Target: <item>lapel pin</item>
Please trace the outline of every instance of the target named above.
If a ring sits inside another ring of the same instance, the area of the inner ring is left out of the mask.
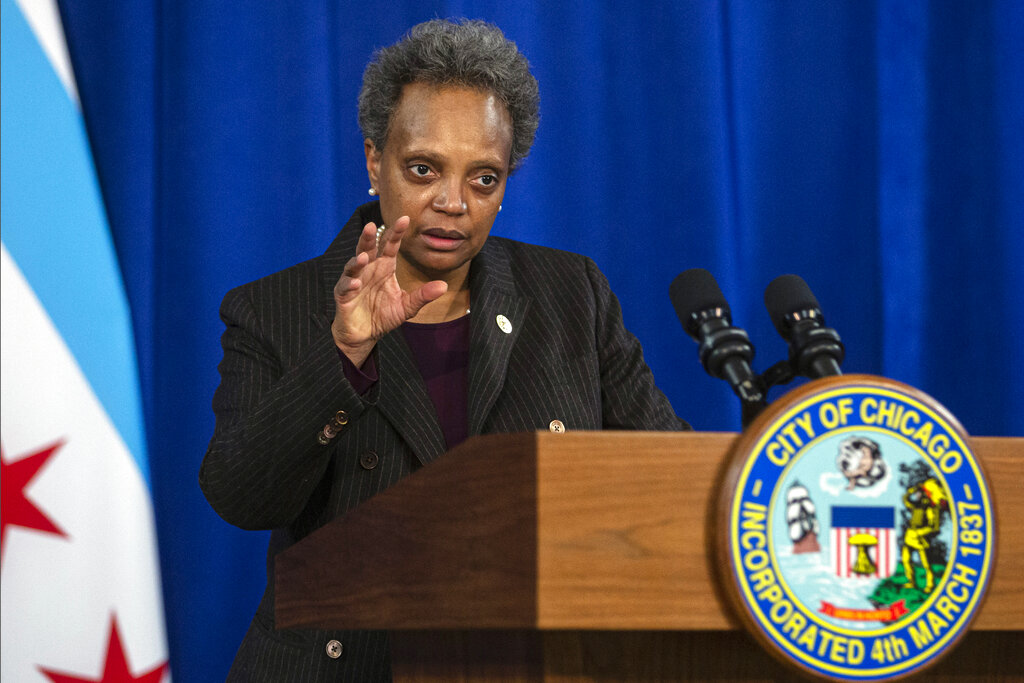
[[[500,314],[496,318],[496,322],[501,331],[507,334],[511,333],[512,329],[512,325],[510,321],[504,315]]]

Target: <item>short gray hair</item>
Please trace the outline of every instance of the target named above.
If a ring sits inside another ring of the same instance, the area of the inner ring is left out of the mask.
[[[358,118],[364,137],[372,141],[378,150],[383,149],[388,137],[392,117],[398,105],[404,86],[411,83],[464,86],[492,93],[504,103],[512,122],[512,140],[509,171],[514,171],[529,153],[539,121],[539,90],[536,80],[529,71],[529,63],[513,42],[507,39],[498,27],[483,21],[434,19],[414,26],[399,42],[375,52],[365,70],[358,102]]]

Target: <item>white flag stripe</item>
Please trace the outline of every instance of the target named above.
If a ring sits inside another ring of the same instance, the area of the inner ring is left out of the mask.
[[[80,101],[57,5],[53,0],[16,0],[18,5],[50,62],[54,71],[64,86],[71,100],[80,106]]]
[[[0,299],[2,359],[0,369],[0,428],[6,460],[11,461],[60,439],[65,442],[27,488],[32,499],[69,538],[9,527],[3,549],[2,614],[2,680],[47,681],[35,667],[92,675],[101,670],[111,616],[116,615],[129,663],[136,672],[148,670],[166,661],[167,656],[149,492],[134,461],[52,323],[7,252],[3,248]]]

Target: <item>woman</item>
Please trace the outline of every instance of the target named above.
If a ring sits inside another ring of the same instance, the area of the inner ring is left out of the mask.
[[[377,53],[366,70],[358,108],[371,194],[381,198],[359,208],[322,256],[227,293],[220,313],[224,321],[222,381],[213,400],[217,426],[199,476],[208,501],[224,519],[246,529],[273,529],[268,555],[268,587],[234,663],[229,680],[390,680],[390,669],[385,632],[274,631],[273,560],[275,554],[474,434],[549,429],[686,429],[653,381],[636,339],[624,329],[619,306],[602,275],[588,258],[487,235],[500,209],[507,179],[528,153],[538,121],[538,88],[521,53],[497,28],[484,23],[435,20],[415,27],[398,43]]]

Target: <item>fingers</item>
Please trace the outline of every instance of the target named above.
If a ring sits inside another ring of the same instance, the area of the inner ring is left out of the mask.
[[[447,291],[448,287],[446,282],[438,280],[434,280],[426,283],[408,295],[406,303],[406,315],[407,319],[414,317],[424,305],[439,298]]]
[[[364,227],[357,244],[357,254],[366,253],[370,255],[371,259],[382,256],[393,258],[397,255],[401,241],[408,227],[410,220],[407,216],[402,216],[378,238],[378,228],[373,222],[367,223]]]
[[[357,245],[356,251],[357,255],[364,252],[376,256],[376,242],[377,226],[372,222],[365,225],[360,235]]]
[[[395,224],[388,229],[382,237],[378,249],[378,255],[390,258],[396,257],[398,253],[401,241],[409,225],[410,221],[409,216],[402,216],[396,220]]]
[[[357,278],[344,275],[338,281],[334,288],[334,295],[336,299],[343,300],[359,291],[362,286],[362,281]]]
[[[364,229],[364,233],[360,238],[360,249],[357,254],[348,261],[343,269],[343,273],[334,287],[334,294],[336,298],[341,299],[356,292],[361,288],[363,283],[360,277],[364,269],[369,263],[371,259],[371,253],[361,250],[366,232],[372,227],[372,222]]]
[[[343,270],[343,275],[350,277],[358,277],[367,264],[368,265],[372,257],[368,252],[359,252],[356,256],[350,259],[346,264]]]
[[[402,216],[378,238],[378,226],[372,222],[367,223],[360,234],[355,255],[345,264],[342,275],[336,284],[333,292],[340,302],[344,299],[351,300],[354,296],[365,284],[372,289],[389,277],[394,278],[394,263],[382,262],[384,266],[367,267],[382,258],[393,259],[397,256],[402,239],[408,228],[410,220],[407,216]],[[443,294],[443,290],[417,304],[416,311],[426,303]]]

